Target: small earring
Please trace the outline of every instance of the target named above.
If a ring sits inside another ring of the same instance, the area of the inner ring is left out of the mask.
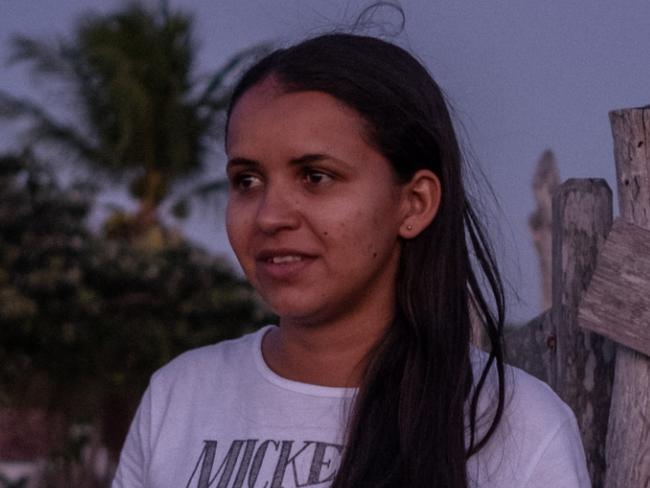
[[[408,226],[406,227],[408,231],[409,231],[413,230],[413,226],[409,224],[410,225],[406,225]]]

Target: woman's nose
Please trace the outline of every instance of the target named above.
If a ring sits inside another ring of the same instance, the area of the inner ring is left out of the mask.
[[[282,230],[290,230],[298,227],[300,219],[299,207],[295,197],[289,190],[278,185],[269,185],[266,189],[260,201],[257,213],[257,225],[262,232],[269,234],[274,234]]]

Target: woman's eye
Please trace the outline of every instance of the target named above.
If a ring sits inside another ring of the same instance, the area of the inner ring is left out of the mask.
[[[246,191],[255,188],[261,184],[261,180],[258,176],[251,174],[241,174],[236,176],[232,180],[232,186],[236,189],[242,191]]]
[[[321,185],[325,183],[329,183],[332,179],[331,176],[321,171],[315,170],[306,170],[304,176],[305,181],[309,184],[314,186]]]

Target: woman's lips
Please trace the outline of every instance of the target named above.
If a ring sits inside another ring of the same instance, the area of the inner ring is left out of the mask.
[[[258,272],[269,278],[279,280],[288,280],[295,279],[315,260],[315,256],[291,250],[275,250],[273,251],[266,251],[260,252],[257,256],[257,260]]]
[[[300,261],[302,260],[302,256],[298,255],[289,255],[285,256],[275,256],[267,260],[273,264],[286,264]]]

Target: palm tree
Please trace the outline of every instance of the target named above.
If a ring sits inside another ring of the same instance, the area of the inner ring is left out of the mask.
[[[181,12],[170,12],[164,1],[156,11],[148,10],[135,2],[114,13],[86,16],[76,24],[72,37],[54,42],[18,36],[12,39],[10,63],[26,62],[34,74],[64,82],[72,96],[72,110],[77,122],[68,123],[31,99],[18,98],[0,90],[0,118],[27,120],[26,140],[30,146],[57,145],[103,175],[128,181],[131,194],[139,200],[139,208],[131,222],[142,230],[157,222],[157,208],[176,182],[204,168],[206,150],[221,134],[219,123],[230,96],[229,76],[253,55],[264,48],[258,46],[239,53],[200,82],[194,77],[196,48],[192,35],[192,16]]]

